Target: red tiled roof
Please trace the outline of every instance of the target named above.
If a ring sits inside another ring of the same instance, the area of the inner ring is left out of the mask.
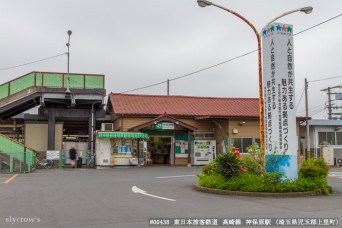
[[[231,117],[235,116],[252,117],[259,117],[259,98],[223,98],[203,97],[181,96],[142,95],[110,93],[109,100],[113,108],[113,112],[118,115],[126,114],[141,115],[160,115],[166,112],[168,115],[183,116],[194,116],[198,117],[202,116],[221,117]]]

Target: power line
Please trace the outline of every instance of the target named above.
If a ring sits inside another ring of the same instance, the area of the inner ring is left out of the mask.
[[[311,109],[317,109],[315,108],[327,105],[324,103],[316,106],[309,107],[309,111]]]
[[[232,61],[248,55],[253,53],[257,51],[257,49],[254,50],[241,55],[222,62],[215,64],[187,74],[170,79],[169,81],[172,81],[187,77],[188,77],[194,74],[210,69],[221,65]],[[320,23],[303,30],[299,32],[294,34],[293,36],[295,36],[304,32],[312,29],[326,23],[339,17],[342,16],[342,14],[340,14],[336,16],[324,21]],[[119,93],[124,93],[131,92],[147,88],[159,85],[165,83],[167,83],[167,80],[163,81],[158,83],[156,83],[142,87],[125,91]],[[338,76],[341,77],[342,77],[342,76]]]
[[[300,98],[295,108],[296,111],[302,99],[304,93],[304,89],[301,94]]]
[[[296,105],[295,110],[298,111],[298,108],[302,99],[304,92],[304,84],[300,90],[299,90],[295,96],[296,100],[299,95],[301,92],[300,98],[297,104]]]
[[[190,76],[197,73],[210,69],[218,66],[229,62],[243,57],[257,51],[258,50],[254,50],[249,52],[233,58],[219,63],[217,64],[215,64],[211,66],[198,70],[188,74],[171,79],[169,80],[171,81],[186,77]]]
[[[209,66],[193,72],[180,76],[170,79],[169,80],[170,81],[172,81],[187,77],[195,74],[218,66],[229,62],[243,57],[257,51],[258,50],[254,50],[236,57],[230,59],[213,65]],[[167,80],[165,81],[164,81],[157,83],[142,87],[136,88],[137,89],[128,90],[120,93],[125,93],[130,92],[147,88],[159,85],[167,82]]]
[[[337,77],[333,77],[322,79],[321,79],[310,81],[308,82],[315,82],[327,80],[338,78],[341,78],[342,76],[335,76]]]
[[[323,108],[323,111],[325,107],[321,107],[326,105],[325,104],[324,102],[323,104],[321,104],[317,106],[315,106],[309,107],[309,112],[313,112],[319,110]],[[299,111],[298,114],[305,114],[305,110],[301,110],[303,111]]]
[[[324,109],[325,108],[325,104],[321,104],[321,105],[310,107],[309,108],[309,112],[311,112],[315,111],[319,109],[323,109],[322,108]],[[297,113],[300,113],[304,114],[305,112],[305,110],[301,111]]]
[[[297,35],[309,30],[319,26],[325,23],[335,19],[341,16],[342,16],[342,14],[340,14],[334,17],[324,21],[320,23],[308,28],[301,31],[293,35]]]
[[[296,97],[298,97],[298,96],[304,88],[304,84],[301,89],[297,92]]]
[[[143,89],[159,85],[167,82],[168,81],[164,81],[162,82],[161,82],[150,85],[138,88],[130,90],[128,90],[120,93],[124,93],[133,92],[134,91]]]
[[[319,110],[316,112],[311,114],[311,116],[317,115],[318,114],[324,111],[324,108],[323,110]]]
[[[325,110],[325,108],[315,108],[317,109],[309,110],[309,116],[312,116],[316,114]],[[297,115],[305,115],[305,112],[298,112]]]
[[[58,57],[62,55],[68,54],[66,53],[62,53],[51,57],[46,58],[31,62],[18,65],[9,67],[3,68],[0,69],[2,72],[2,70],[6,70],[15,68],[23,66],[28,65],[35,63],[44,61]]]

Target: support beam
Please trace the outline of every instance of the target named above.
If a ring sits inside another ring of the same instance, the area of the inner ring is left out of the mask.
[[[49,113],[48,124],[48,150],[54,150],[55,148],[55,123],[56,115],[55,110],[54,108],[50,108],[48,112]]]
[[[140,167],[140,139],[137,139],[137,152],[138,162],[137,167]]]
[[[188,133],[188,167],[191,167],[191,135],[189,130]]]
[[[94,105],[93,103],[92,108],[90,111],[89,120],[89,135],[88,140],[89,148],[93,154],[95,146],[94,145],[94,133],[96,129],[95,124],[96,119],[95,118],[95,114]]]

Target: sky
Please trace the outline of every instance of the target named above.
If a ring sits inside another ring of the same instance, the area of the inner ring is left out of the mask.
[[[0,24],[1,34],[0,41],[0,85],[32,71],[67,72],[67,54],[49,60],[10,69],[4,69],[61,54],[67,52],[68,30],[72,30],[70,46],[70,73],[84,73],[105,74],[107,94],[111,92],[119,93],[161,82],[200,71],[187,77],[170,81],[170,95],[202,96],[209,97],[239,97],[258,98],[258,61],[257,52],[235,59],[233,59],[257,49],[257,39],[251,28],[239,18],[223,10],[213,6],[202,8],[198,6],[196,0],[122,0],[0,0]],[[314,7],[312,14],[306,14],[298,12],[281,18],[276,22],[294,25],[294,34],[335,17],[337,17],[314,28],[294,36],[294,56],[296,91],[297,115],[305,116],[305,109],[303,91],[305,77],[309,82],[308,92],[309,102],[309,114],[315,118],[327,118],[327,109],[324,109],[328,95],[320,90],[330,87],[342,85],[342,34],[342,0],[257,0],[215,0],[214,2],[239,13],[246,18],[260,31],[272,19],[288,11],[307,6]],[[147,94],[166,95],[167,91],[166,82],[156,86],[129,92],[136,94]],[[201,70],[226,61],[226,63],[202,71]],[[342,102],[334,102],[337,106]]]

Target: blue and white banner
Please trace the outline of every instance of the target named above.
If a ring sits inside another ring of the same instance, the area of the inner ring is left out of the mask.
[[[262,30],[263,58],[263,86],[264,108],[265,140],[265,146],[267,167],[267,171],[272,172],[276,171],[283,172],[288,179],[296,179],[298,176],[297,150],[296,121],[295,98],[295,80],[294,76],[293,25],[275,23],[266,27]]]

